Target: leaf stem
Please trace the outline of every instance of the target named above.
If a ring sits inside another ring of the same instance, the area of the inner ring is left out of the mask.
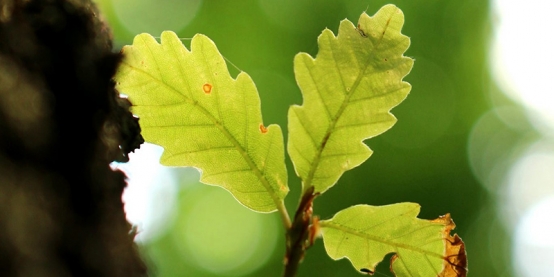
[[[282,220],[286,230],[288,230],[291,228],[292,224],[287,210],[285,205],[283,201],[281,201],[277,203],[277,208]]]
[[[285,266],[284,270],[283,277],[291,277],[296,276],[299,263],[303,260],[306,248],[310,246],[307,242],[309,237],[310,231],[309,227],[312,220],[313,208],[313,200],[319,193],[314,194],[314,187],[311,187],[304,192],[297,210],[291,227],[287,229],[286,238],[286,253],[284,261]]]

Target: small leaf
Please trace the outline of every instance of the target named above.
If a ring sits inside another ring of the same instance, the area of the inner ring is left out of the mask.
[[[195,35],[191,43],[191,52],[186,49],[174,32],[165,31],[161,36],[161,44],[157,43],[153,37],[147,34],[136,35],[132,46],[123,47],[125,57],[116,76],[117,89],[128,96],[133,104],[132,112],[139,116],[144,137],[147,141],[165,147],[160,163],[171,166],[195,166],[203,171],[201,181],[208,184],[218,185],[230,191],[238,201],[251,209],[261,212],[271,212],[283,205],[283,200],[288,191],[286,170],[284,160],[284,146],[282,132],[278,125],[263,126],[260,99],[253,81],[246,73],[242,72],[234,80],[230,75],[223,59],[213,42],[204,35]]]
[[[320,225],[326,250],[329,256],[335,260],[347,257],[356,269],[365,272],[374,272],[377,264],[389,253],[395,253],[391,261],[391,269],[396,276],[423,277],[433,276],[448,277],[465,277],[467,273],[467,263],[464,243],[457,235],[451,236],[450,232],[455,226],[449,214],[434,220],[425,220],[416,218],[420,210],[420,205],[413,203],[400,203],[384,206],[357,205],[341,211],[329,220],[321,220]]]
[[[400,33],[404,20],[402,11],[393,5],[386,5],[373,17],[362,14],[357,28],[348,19],[341,22],[337,38],[328,28],[318,38],[319,51],[315,59],[305,53],[298,54],[294,61],[295,76],[303,94],[303,106],[291,106],[288,115],[289,140],[287,148],[297,174],[303,181],[304,190],[313,185],[316,193],[325,191],[336,183],[344,172],[359,165],[369,158],[372,152],[362,141],[378,135],[393,127],[396,119],[389,111],[406,98],[412,87],[401,79],[412,69],[413,60],[402,55],[410,43],[410,39]]]

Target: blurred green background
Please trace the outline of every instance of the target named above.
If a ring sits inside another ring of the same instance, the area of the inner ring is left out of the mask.
[[[374,151],[373,157],[359,167],[344,174],[337,185],[316,200],[314,210],[321,218],[328,218],[341,209],[357,204],[381,205],[407,201],[421,203],[421,218],[432,219],[450,212],[458,227],[454,230],[465,241],[469,262],[469,276],[554,276],[550,271],[544,271],[546,275],[525,270],[527,252],[534,247],[517,240],[518,227],[524,212],[540,199],[534,198],[520,211],[513,211],[512,196],[525,196],[525,189],[511,186],[510,176],[519,157],[540,140],[538,154],[552,148],[550,140],[533,126],[524,107],[503,92],[493,79],[490,61],[493,57],[490,51],[498,18],[491,10],[494,6],[486,0],[429,0],[425,1],[400,0],[391,2],[403,10],[406,20],[403,33],[411,38],[412,43],[406,54],[416,60],[413,70],[405,79],[414,86],[407,100],[393,110],[399,121],[391,130],[366,142]],[[260,93],[265,124],[276,123],[282,126],[286,136],[287,110],[291,104],[301,104],[302,99],[293,74],[293,57],[297,52],[317,53],[317,37],[325,27],[336,33],[340,21],[346,18],[356,23],[362,11],[372,15],[389,1],[371,0],[298,0],[294,1],[248,0],[96,0],[112,29],[117,48],[130,43],[136,34],[144,32],[157,36],[164,30],[176,31],[187,47],[194,33],[204,33],[214,41],[223,55],[237,67],[228,66],[233,77],[241,70],[251,75]],[[284,251],[284,233],[277,214],[256,214],[241,206],[224,189],[198,184],[199,172],[189,168],[160,169],[156,162],[160,149],[145,145],[133,156],[129,165],[119,165],[129,173],[130,185],[125,197],[129,219],[140,227],[139,244],[154,276],[280,276]],[[320,239],[308,253],[299,270],[299,276],[360,276],[347,260],[334,262],[326,254]],[[300,185],[287,158],[291,192],[285,201],[290,212],[294,211],[298,201]],[[387,257],[375,276],[390,276]],[[539,196],[552,195],[550,178],[541,188]],[[530,167],[544,162],[530,161]],[[541,249],[552,255],[552,248]],[[541,266],[540,259],[532,267]]]

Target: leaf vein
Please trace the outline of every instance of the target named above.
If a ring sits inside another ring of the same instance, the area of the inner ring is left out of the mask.
[[[327,221],[320,221],[320,226],[323,228],[331,228],[347,233],[351,234],[358,237],[363,238],[394,247],[405,249],[424,254],[428,254],[442,259],[443,257],[439,254],[418,248],[412,245],[396,242],[391,241],[384,238],[372,235],[367,233],[363,233],[358,230],[355,230],[341,224],[333,222]]]
[[[208,178],[206,177],[211,177],[230,174],[241,172],[251,171],[251,169],[249,168],[242,168],[244,169],[239,169],[227,171],[225,171],[214,173],[203,173],[203,177]]]

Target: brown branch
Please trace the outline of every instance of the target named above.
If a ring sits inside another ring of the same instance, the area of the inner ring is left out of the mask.
[[[286,237],[286,253],[284,262],[285,266],[283,277],[291,277],[296,276],[299,264],[304,259],[305,251],[313,242],[313,236],[310,235],[311,230],[310,225],[312,221],[313,211],[313,201],[318,194],[319,193],[314,193],[314,187],[311,187],[305,191],[295,215],[291,228],[287,230]]]

